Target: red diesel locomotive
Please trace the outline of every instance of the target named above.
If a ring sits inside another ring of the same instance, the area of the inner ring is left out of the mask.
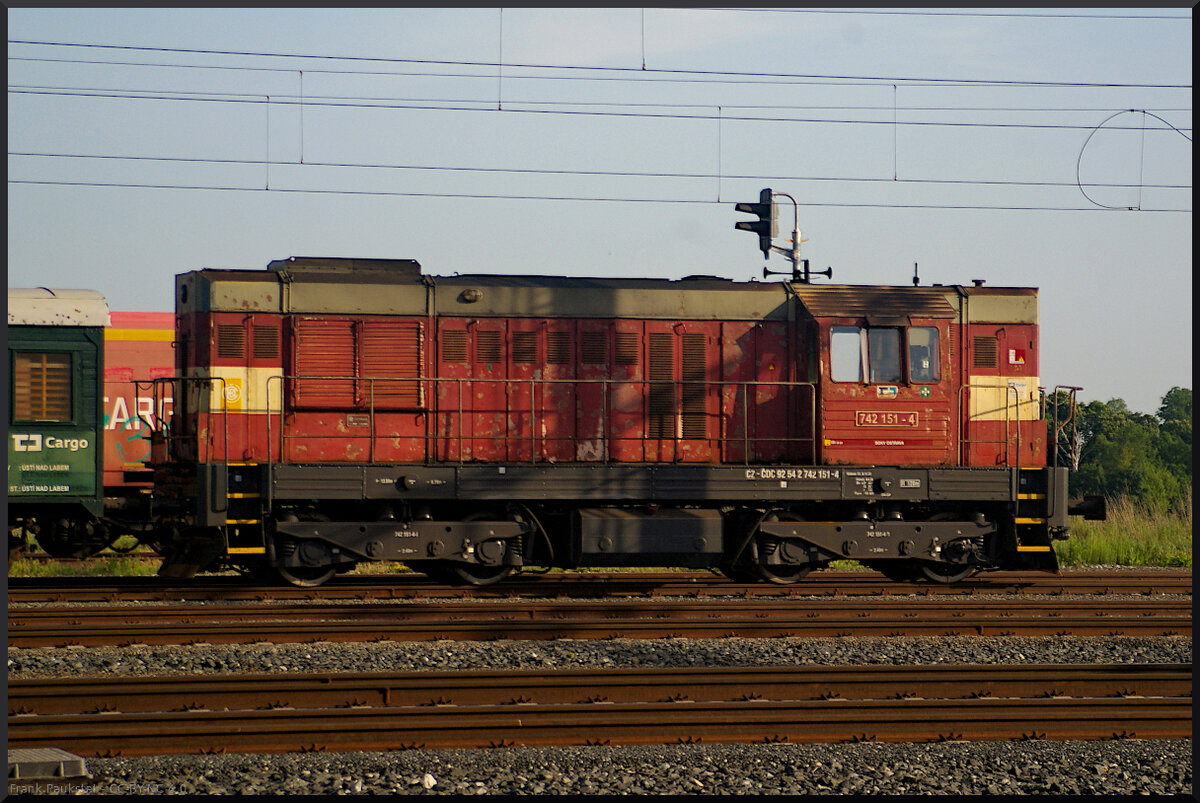
[[[1045,421],[1039,377],[1036,289],[974,286],[891,287],[733,281],[701,276],[675,280],[424,274],[416,261],[293,257],[257,270],[202,269],[176,277],[176,376],[156,382],[159,401],[174,399],[170,424],[153,434],[154,508],[167,577],[230,566],[314,586],[364,560],[399,561],[439,579],[476,584],[495,582],[523,566],[665,566],[719,569],[734,578],[792,582],[836,559],[855,559],[892,577],[952,582],[984,569],[1057,569],[1052,540],[1066,538],[1069,510],[1066,468],[1056,465],[1055,423]]]

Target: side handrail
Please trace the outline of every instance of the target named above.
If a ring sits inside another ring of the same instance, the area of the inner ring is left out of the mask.
[[[697,380],[651,380],[504,378],[359,377],[278,374],[267,377],[263,387],[266,397],[244,412],[265,414],[266,463],[288,462],[287,440],[308,435],[289,433],[285,415],[306,410],[338,409],[338,404],[291,406],[287,394],[295,392],[295,382],[313,381],[343,383],[356,401],[352,412],[365,418],[362,437],[367,438],[368,460],[376,459],[378,417],[384,412],[418,412],[427,415],[422,452],[427,463],[436,460],[434,444],[443,440],[452,445],[460,463],[465,462],[470,443],[482,439],[508,442],[520,438],[528,440],[529,462],[539,462],[545,443],[576,440],[574,434],[555,437],[539,432],[547,398],[557,387],[579,389],[590,386],[600,387],[600,462],[611,463],[613,434],[610,430],[614,394],[621,386],[637,386],[644,405],[652,386],[672,386],[673,411],[661,413],[672,418],[671,436],[641,434],[627,440],[677,442],[692,439],[683,437],[683,415],[702,415],[709,423],[701,440],[720,450],[735,442],[740,443],[742,463],[753,462],[759,444],[784,442],[799,444],[795,459],[816,460],[816,386],[810,382],[772,382],[752,380],[701,381]],[[802,436],[785,438],[752,436],[749,420],[758,389],[779,388],[789,418],[797,414],[807,415],[807,429]],[[506,426],[503,434],[468,434],[465,422],[470,415],[505,415],[511,412],[508,401],[517,387],[528,393],[528,407],[519,411],[528,417],[528,430],[510,436]],[[468,410],[464,405],[475,384],[501,384],[505,391],[504,409]],[[417,405],[388,405],[380,402],[388,383],[418,384]],[[703,410],[682,410],[682,388],[703,385]],[[167,381],[200,383],[225,382],[220,377],[174,377]],[[452,387],[452,408],[445,411],[439,402],[450,394],[441,392]],[[433,383],[432,393],[426,394],[425,383]],[[457,415],[457,422],[445,418],[446,414]],[[438,431],[445,419],[446,432]],[[733,425],[740,412],[740,426]],[[229,412],[225,404],[218,412]],[[682,459],[678,449],[674,459]]]

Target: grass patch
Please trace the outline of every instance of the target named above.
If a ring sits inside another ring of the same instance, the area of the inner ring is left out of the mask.
[[[1109,502],[1107,521],[1073,520],[1069,540],[1053,543],[1062,566],[1113,565],[1129,566],[1192,567],[1192,522],[1191,499],[1190,494],[1181,509],[1165,511],[1145,509],[1126,497]]]
[[[121,576],[151,576],[157,573],[161,561],[115,555],[110,557],[102,556],[86,562],[44,560],[33,560],[26,558],[18,558],[10,563],[8,575],[12,577]]]

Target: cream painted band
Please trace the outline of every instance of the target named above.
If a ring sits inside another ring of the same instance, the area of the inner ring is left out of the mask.
[[[215,366],[206,370],[201,369],[194,375],[200,377],[211,377],[212,381],[206,390],[202,385],[192,390],[200,399],[207,399],[207,412],[256,413],[277,412],[281,410],[282,390],[282,380],[276,367],[251,368],[223,366]]]
[[[1041,410],[1038,377],[971,377],[970,386],[964,391],[968,394],[970,407],[969,411],[970,421],[1026,421],[1040,419]]]

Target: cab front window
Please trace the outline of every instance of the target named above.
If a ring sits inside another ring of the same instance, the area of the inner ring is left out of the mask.
[[[893,383],[901,380],[900,329],[872,327],[868,329],[868,351],[870,378],[871,383]]]
[[[831,377],[834,382],[894,384],[906,381],[911,384],[940,382],[940,349],[938,328],[932,327],[833,326],[830,330],[830,355]]]

